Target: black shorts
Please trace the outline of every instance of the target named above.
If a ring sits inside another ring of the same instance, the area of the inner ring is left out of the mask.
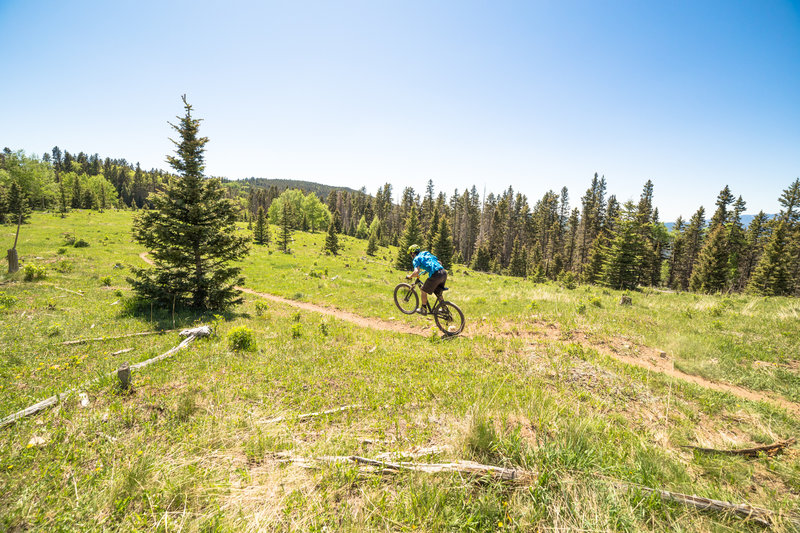
[[[441,269],[429,276],[422,286],[422,291],[429,294],[436,293],[438,298],[439,294],[437,291],[439,291],[444,288],[447,277],[447,272],[445,269]]]

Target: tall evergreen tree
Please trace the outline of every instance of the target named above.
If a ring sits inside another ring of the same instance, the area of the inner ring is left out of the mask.
[[[765,296],[783,296],[792,294],[791,263],[791,256],[787,244],[787,229],[788,225],[785,220],[779,220],[756,268],[748,285],[748,291]]]
[[[280,250],[287,254],[291,251],[289,247],[292,239],[292,211],[289,201],[282,203],[278,216],[279,234],[277,243]]]
[[[491,258],[489,250],[485,244],[482,243],[477,246],[476,250],[473,254],[473,260],[471,264],[471,268],[476,271],[487,272],[490,270],[491,264]]]
[[[508,270],[509,275],[519,277],[526,277],[527,260],[526,253],[520,244],[519,239],[515,239],[512,249]]]
[[[31,213],[31,209],[27,198],[22,188],[18,185],[16,181],[13,181],[10,186],[7,201],[7,207],[9,215],[9,221],[13,224],[17,224],[22,216],[22,223],[27,223]]]
[[[697,292],[713,293],[724,291],[727,287],[727,268],[728,264],[727,231],[725,225],[717,225],[711,232],[699,255],[690,280],[690,290]]]
[[[339,248],[338,237],[336,232],[335,223],[333,219],[329,224],[325,241],[324,250],[329,253],[333,255],[337,255]]]
[[[269,243],[269,228],[263,206],[259,206],[254,230],[254,243],[262,245]]]
[[[373,257],[378,248],[378,241],[377,232],[370,232],[370,234],[366,251],[366,254]]]
[[[405,228],[399,244],[398,256],[395,262],[395,268],[402,270],[412,270],[412,260],[408,252],[408,248],[413,244],[421,245],[422,239],[422,233],[418,217],[416,205],[412,204],[405,222]]]
[[[438,231],[432,249],[433,254],[437,257],[444,268],[448,270],[452,267],[454,248],[453,242],[448,223],[445,217],[442,217],[439,223]]]
[[[178,125],[170,124],[178,133],[180,140],[172,142],[176,145],[175,155],[166,158],[179,176],[169,182],[162,192],[153,195],[153,210],[141,212],[135,219],[133,232],[135,240],[151,251],[155,269],[133,269],[134,278],[128,280],[139,295],[165,303],[173,302],[203,309],[223,309],[242,301],[234,285],[243,283],[239,267],[230,266],[230,262],[241,260],[248,252],[247,239],[236,234],[237,205],[225,197],[225,192],[219,180],[204,177],[204,146],[209,139],[198,136],[200,120],[192,118],[192,106],[182,96],[185,112]]]
[[[635,289],[640,273],[646,244],[642,236],[637,218],[637,207],[630,201],[624,204],[623,211],[616,226],[616,231],[604,256],[604,261],[600,279],[603,284],[616,289]]]

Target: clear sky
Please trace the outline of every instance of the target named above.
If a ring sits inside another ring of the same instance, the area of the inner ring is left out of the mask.
[[[800,4],[797,0],[541,1],[293,1],[277,2],[0,0],[0,145],[40,155],[53,147],[139,161],[144,168],[168,168],[164,157],[172,151],[170,122],[182,112],[180,95],[186,93],[209,138],[206,173],[236,179],[250,176],[307,180],[375,191],[384,182],[422,192],[429,178],[446,193],[472,185],[497,193],[511,185],[534,202],[546,191],[567,186],[575,207],[595,171],[607,177],[609,191],[622,200],[637,198],[645,181],[652,178],[662,221],[688,216],[703,204],[708,211],[725,183],[746,200],[749,212],[778,212],[777,196],[800,174]]]

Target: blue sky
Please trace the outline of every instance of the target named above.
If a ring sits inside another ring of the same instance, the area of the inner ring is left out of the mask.
[[[165,157],[171,150],[169,121],[182,112],[180,96],[186,92],[207,137],[207,173],[235,178],[252,176],[301,179],[374,191],[387,180],[399,191],[409,185],[422,192],[429,178],[446,193],[472,185],[497,193],[511,185],[534,201],[549,189],[569,188],[572,205],[577,205],[595,171],[606,176],[610,192],[622,200],[637,198],[645,181],[652,178],[662,221],[688,216],[701,205],[711,210],[718,191],[727,184],[748,203],[748,212],[778,210],[777,196],[800,174],[800,1],[580,1],[334,2],[72,1],[0,0],[0,47],[4,57],[0,86],[0,145],[39,154],[54,147],[139,161],[144,168],[167,168]]]

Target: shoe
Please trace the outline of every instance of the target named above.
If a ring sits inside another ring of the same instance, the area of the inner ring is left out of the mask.
[[[426,306],[421,306],[418,310],[417,312],[422,315],[425,316],[429,314],[430,312],[429,308]]]

